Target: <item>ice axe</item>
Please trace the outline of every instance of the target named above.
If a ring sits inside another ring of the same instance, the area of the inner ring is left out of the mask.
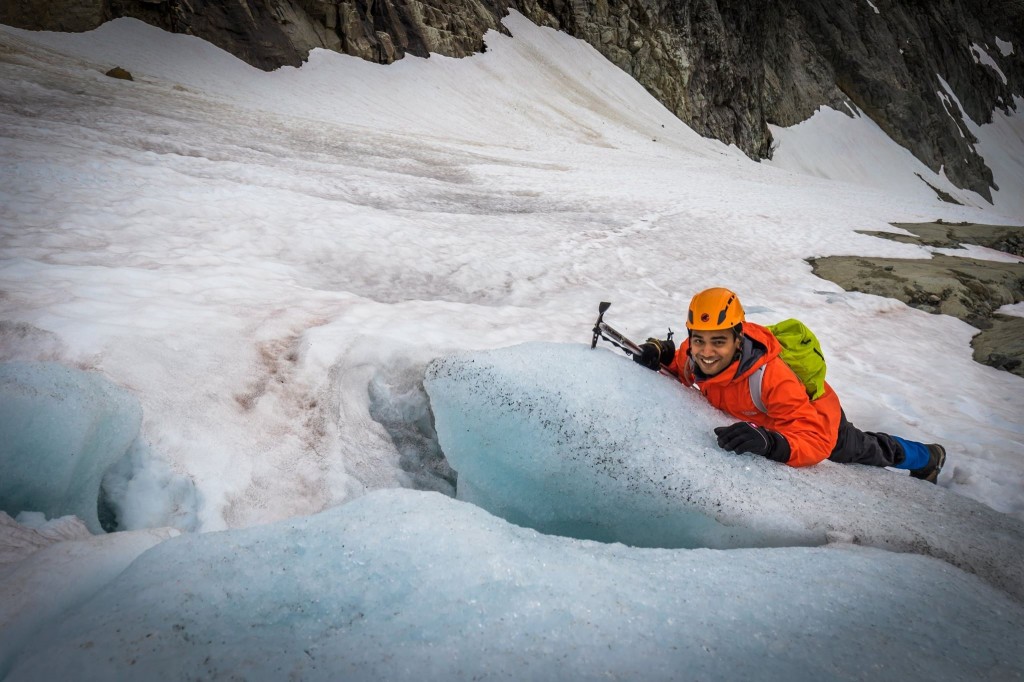
[[[592,349],[596,347],[598,340],[602,338],[625,352],[631,356],[643,354],[635,343],[603,321],[604,313],[610,308],[611,302],[600,302],[599,307],[599,315],[593,329]]]
[[[594,326],[591,349],[595,348],[599,339],[603,339],[620,349],[632,357],[643,355],[638,345],[603,321],[604,314],[610,308],[611,302],[599,302],[599,315]],[[669,376],[673,376],[662,364],[660,372]],[[671,340],[673,333],[670,328],[667,339]]]

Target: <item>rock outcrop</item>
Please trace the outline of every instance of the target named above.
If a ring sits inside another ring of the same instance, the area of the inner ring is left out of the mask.
[[[0,23],[32,29],[84,31],[114,17],[132,16],[170,31],[197,35],[262,69],[300,64],[313,47],[325,48],[386,64],[410,54],[427,57],[432,52],[459,58],[485,49],[483,34],[491,29],[505,32],[499,20],[513,7],[537,23],[559,29],[586,41],[630,75],[697,132],[736,145],[754,159],[770,157],[774,146],[768,123],[787,127],[807,118],[821,105],[852,112],[855,106],[935,172],[942,169],[952,182],[989,198],[996,185],[991,172],[977,152],[965,115],[977,124],[990,122],[994,111],[1014,112],[1024,94],[1024,7],[1022,0],[859,0],[836,5],[805,0],[375,0],[28,0],[0,4]]]
[[[931,259],[872,258],[856,256],[834,256],[809,260],[816,275],[834,282],[846,289],[900,300],[908,305],[933,314],[944,314],[959,318],[981,330],[971,341],[976,362],[1024,376],[1024,318],[997,313],[1002,306],[1024,301],[1024,263],[983,260],[964,256],[935,253]],[[865,233],[896,241],[940,248],[956,248],[964,244],[973,244],[999,250],[1017,256],[1024,256],[1024,227],[940,223],[896,224],[915,236],[876,232]]]

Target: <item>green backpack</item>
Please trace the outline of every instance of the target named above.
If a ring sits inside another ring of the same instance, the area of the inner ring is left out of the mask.
[[[810,399],[814,400],[822,396],[825,391],[826,364],[819,341],[807,326],[795,319],[789,319],[767,327],[779,342],[782,347],[780,358],[787,364],[804,386]],[[748,377],[748,381],[751,397],[756,407],[763,413],[767,412],[762,399],[762,381],[765,364]]]

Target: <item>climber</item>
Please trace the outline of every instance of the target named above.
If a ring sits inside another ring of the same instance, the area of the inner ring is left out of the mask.
[[[848,421],[836,394],[824,380],[824,358],[810,371],[802,367],[791,368],[780,355],[785,349],[769,328],[746,321],[738,296],[726,288],[712,288],[699,293],[691,299],[686,323],[688,337],[677,350],[672,340],[647,339],[633,360],[655,371],[664,367],[687,386],[696,387],[712,405],[741,421],[714,429],[719,446],[728,451],[755,454],[796,467],[813,465],[827,458],[837,463],[854,463],[907,469],[914,478],[935,483],[945,461],[945,450],[940,444],[925,444],[878,432],[863,432]],[[809,388],[798,372],[820,373],[817,391]],[[809,390],[817,394],[812,401]]]

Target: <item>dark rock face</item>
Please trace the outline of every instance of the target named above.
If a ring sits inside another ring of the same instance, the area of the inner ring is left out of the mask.
[[[33,30],[82,31],[94,29],[105,21],[120,17],[133,17],[172,32],[196,35],[261,69],[271,70],[284,65],[299,66],[313,48],[331,49],[380,63],[391,63],[408,53],[426,58],[432,52],[458,57],[485,50],[483,36],[489,28],[505,32],[499,21],[509,11],[506,0],[84,0],[23,0],[0,3],[0,23]]]
[[[79,32],[93,29],[107,19],[105,0],[54,0],[50,1],[31,0],[23,2],[0,2],[0,23],[31,30],[41,30],[71,32]]]
[[[1024,55],[1020,46],[1005,56],[995,38],[1020,43],[1024,32],[1024,4],[1018,0],[931,0],[823,3],[818,0],[706,0],[629,2],[613,7],[605,0],[590,3],[547,0],[519,0],[518,7],[535,22],[560,28],[591,43],[611,61],[630,74],[697,132],[736,145],[753,158],[770,157],[772,140],[767,123],[788,127],[809,117],[822,104],[847,112],[846,103],[855,105],[935,172],[944,167],[948,179],[991,200],[992,174],[974,148],[975,142],[959,110],[938,79],[944,78],[971,119],[978,124],[990,122],[995,108],[1009,114],[1014,107],[1013,94],[1024,95]],[[998,70],[984,63],[993,60]]]
[[[619,4],[606,0],[561,2],[557,0],[519,0],[516,7],[535,23],[561,29],[591,44],[612,62],[632,76],[671,111],[700,134],[734,144],[754,159],[770,156],[771,140],[765,103],[765,73],[764,54],[769,44],[769,26],[764,20],[773,13],[771,0],[636,0]]]
[[[736,145],[754,159],[770,157],[773,150],[769,123],[787,127],[805,119],[823,104],[843,111],[853,104],[935,172],[942,168],[951,181],[991,199],[992,174],[976,151],[961,110],[977,124],[989,122],[995,109],[1010,113],[1015,107],[1013,96],[1024,96],[1024,0],[852,0],[841,4],[806,0],[377,0],[24,0],[0,4],[0,23],[33,29],[83,31],[114,17],[132,16],[170,31],[198,35],[262,69],[301,64],[311,48],[320,47],[387,64],[408,54],[426,56],[433,52],[458,57],[484,50],[483,35],[489,29],[504,31],[499,19],[513,6],[537,23],[559,29],[586,41],[630,75],[697,132]],[[958,106],[939,80],[940,75],[959,99]]]
[[[812,44],[819,67],[833,73],[831,81],[893,139],[910,150],[934,172],[942,166],[951,181],[991,199],[992,174],[974,148],[975,139],[966,126],[961,111],[940,81],[941,76],[960,100],[965,113],[977,124],[991,122],[995,108],[1009,114],[1013,106],[1013,94],[1024,95],[1024,60],[1019,50],[1004,56],[995,38],[1006,41],[1024,36],[1024,5],[1018,2],[954,0],[915,0],[898,4],[886,1],[849,3],[846,12],[838,12],[828,4],[804,0],[794,0],[800,33]],[[984,63],[991,58],[999,70]],[[780,116],[782,126],[792,122]]]

